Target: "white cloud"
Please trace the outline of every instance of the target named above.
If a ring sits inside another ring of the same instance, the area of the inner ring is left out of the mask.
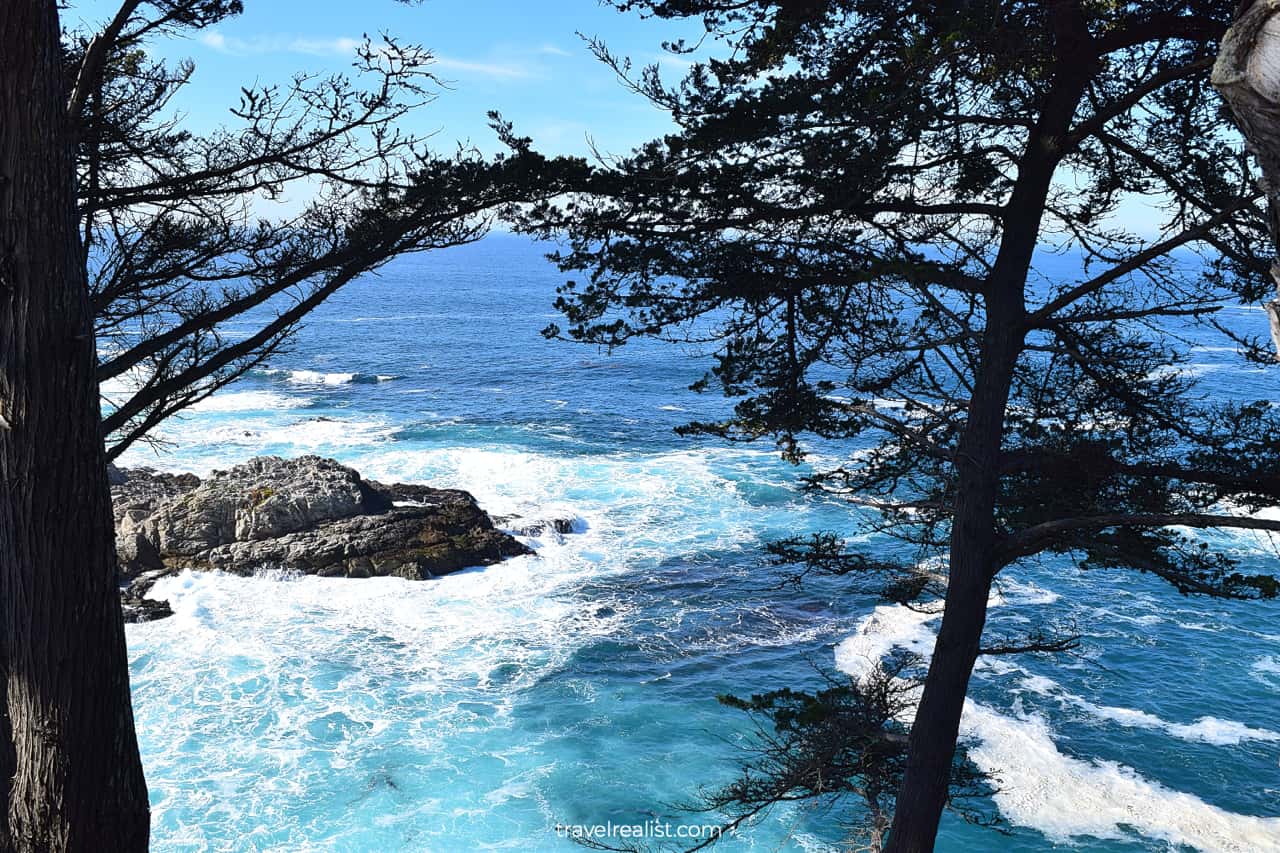
[[[199,41],[207,46],[219,51],[227,51],[227,47],[226,38],[219,32],[213,31],[202,32],[199,36]]]
[[[503,79],[527,78],[532,75],[532,70],[525,66],[510,63],[473,61],[441,56],[435,56],[434,69],[455,72],[466,75],[472,75]]]
[[[302,53],[318,55],[351,55],[364,42],[360,40],[347,37],[340,37],[331,39],[315,39],[301,38],[295,39],[289,43],[289,52]]]
[[[351,56],[361,44],[361,40],[349,37],[317,37],[274,35],[264,35],[247,38],[228,36],[216,30],[200,33],[197,40],[203,45],[218,52],[235,56],[278,54],[285,53],[332,57]],[[475,60],[444,56],[434,56],[433,70],[465,76],[474,76],[498,79],[515,79],[533,76],[533,69],[528,66],[510,62]],[[540,49],[543,53],[560,50],[549,45]]]
[[[363,41],[350,37],[319,38],[277,35],[271,36],[258,36],[251,38],[229,37],[216,30],[200,33],[197,40],[205,46],[222,53],[239,56],[290,53],[323,56],[346,56],[352,54]]]
[[[650,60],[659,65],[669,68],[673,68],[679,71],[687,71],[692,68],[695,62],[684,55],[679,55],[667,52],[649,54]]]

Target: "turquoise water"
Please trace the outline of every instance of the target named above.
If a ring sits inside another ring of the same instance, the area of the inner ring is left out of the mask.
[[[530,540],[537,554],[432,582],[186,575],[163,582],[154,593],[173,602],[175,618],[129,628],[136,710],[152,798],[154,850],[304,851],[575,850],[556,824],[712,823],[672,806],[733,778],[751,723],[715,701],[716,694],[817,684],[820,669],[857,672],[896,645],[928,650],[929,618],[846,593],[834,580],[777,589],[758,549],[768,539],[819,529],[854,530],[848,507],[799,492],[797,471],[767,450],[676,437],[673,426],[724,411],[725,401],[685,391],[706,365],[697,352],[645,344],[611,354],[541,339],[558,273],[525,241],[497,235],[476,245],[401,261],[346,290],[316,313],[293,350],[166,428],[167,451],[131,450],[124,463],[205,472],[261,453],[333,455],[373,478],[468,488],[493,514],[576,518],[579,534]],[[1083,573],[1052,559],[1013,575],[993,600],[994,630],[1040,620],[1074,620],[1086,636],[1078,655],[993,661],[978,671],[964,727],[977,763],[997,773],[1007,836],[947,820],[939,851],[1280,851],[1280,605],[1184,599],[1152,579],[1123,573]],[[827,850],[843,839],[839,812],[787,806],[721,844],[721,850]],[[1235,369],[1230,352],[1204,347],[1195,368],[1210,384],[1265,398],[1261,375]],[[1273,566],[1277,550],[1263,535],[1243,531],[1215,537],[1256,567]],[[1235,319],[1265,332],[1262,313],[1241,308]],[[823,447],[813,465],[836,460],[837,448]]]

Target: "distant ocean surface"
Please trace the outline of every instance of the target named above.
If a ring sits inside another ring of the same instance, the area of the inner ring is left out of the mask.
[[[578,518],[579,534],[529,540],[537,554],[430,582],[188,574],[165,581],[152,593],[173,603],[175,618],[128,628],[135,706],[152,801],[155,851],[521,851],[582,849],[556,834],[556,824],[713,823],[674,807],[734,778],[752,723],[715,696],[821,684],[821,672],[857,672],[895,646],[928,650],[936,623],[911,611],[848,593],[833,579],[782,589],[761,554],[762,542],[810,531],[855,529],[850,507],[800,492],[800,469],[781,462],[770,448],[679,438],[674,426],[725,412],[725,400],[685,390],[709,364],[701,354],[678,346],[644,343],[611,354],[541,338],[561,276],[522,238],[496,235],[471,246],[405,259],[346,289],[314,314],[293,350],[164,428],[168,450],[132,449],[122,463],[204,473],[262,454],[333,456],[375,479],[467,488],[492,514]],[[976,674],[963,728],[977,763],[999,777],[995,800],[1009,835],[947,819],[938,851],[1280,851],[1280,604],[1191,600],[1136,572],[1081,572],[1056,557],[1007,577],[993,601],[993,633],[1045,622],[1074,622],[1085,637],[1080,653],[1048,659],[1021,657],[985,661]],[[839,811],[786,806],[721,844],[723,850],[828,851],[845,838]],[[1231,352],[1210,344],[1192,366],[1208,387],[1263,399],[1275,394]],[[1265,535],[1241,530],[1212,536],[1254,570],[1273,570],[1280,555]],[[1265,333],[1265,315],[1242,307],[1234,319]],[[809,463],[816,468],[838,461],[840,448],[824,446]]]

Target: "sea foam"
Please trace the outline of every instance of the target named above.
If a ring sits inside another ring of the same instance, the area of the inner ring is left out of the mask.
[[[1006,715],[973,700],[966,700],[961,725],[961,739],[969,742],[969,756],[982,771],[997,780],[997,791],[992,797],[1004,817],[1014,824],[1033,828],[1055,842],[1068,843],[1077,838],[1132,839],[1133,833],[1210,853],[1270,853],[1280,850],[1280,819],[1234,814],[1187,793],[1171,790],[1116,762],[1077,759],[1060,752],[1046,720],[1035,714]],[[935,637],[931,625],[941,613],[922,612],[899,605],[881,605],[861,621],[854,633],[835,648],[836,667],[857,679],[865,679],[882,658],[897,648],[928,657]],[[1280,740],[1276,733],[1210,717],[1182,727],[1136,711],[1107,708],[1086,703],[1088,709],[1129,724],[1163,729],[1173,735],[1217,744],[1238,743],[1243,739]],[[989,606],[999,607],[1015,596],[1023,602],[1052,601],[1055,595],[1028,585],[1005,585],[1004,592],[994,592]],[[1023,680],[1023,685],[1050,693],[1054,684],[1046,679],[1041,682]],[[915,709],[903,716],[909,724]]]
[[[1134,834],[1212,853],[1273,853],[1280,850],[1280,819],[1235,814],[1207,803],[1189,793],[1175,791],[1139,775],[1136,771],[1112,761],[1082,760],[1060,752],[1047,723],[1040,715],[1005,716],[982,704],[967,701],[961,735],[975,740],[967,753],[980,769],[996,778],[998,789],[993,798],[1004,817],[1015,824],[1034,828],[1056,843],[1070,843],[1076,838],[1132,839]]]
[[[1022,687],[1035,693],[1055,699],[1063,704],[1075,707],[1094,717],[1129,727],[1161,730],[1174,737],[1184,740],[1222,746],[1237,745],[1247,741],[1280,742],[1280,733],[1266,729],[1252,727],[1242,723],[1210,716],[1204,716],[1189,724],[1171,722],[1144,711],[1129,708],[1099,705],[1068,692],[1055,682],[1042,676],[1030,676],[1020,681]]]
[[[305,385],[320,385],[335,386],[353,384],[368,384],[391,381],[399,377],[389,374],[378,374],[374,375],[357,372],[327,372],[301,369],[295,370],[286,370],[270,369],[263,372],[269,375],[283,375],[289,383]]]
[[[208,413],[251,412],[263,412],[304,407],[312,403],[309,398],[261,390],[246,390],[244,391],[222,391],[193,405],[189,411]]]

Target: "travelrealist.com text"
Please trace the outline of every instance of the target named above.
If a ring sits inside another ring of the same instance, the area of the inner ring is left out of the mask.
[[[707,839],[719,837],[727,832],[733,835],[733,830],[728,830],[722,825],[673,824],[669,822],[657,821],[646,821],[642,823],[617,824],[610,822],[599,824],[556,824],[554,829],[558,836],[582,840],[597,840],[609,838],[648,839],[657,838],[680,839]]]

